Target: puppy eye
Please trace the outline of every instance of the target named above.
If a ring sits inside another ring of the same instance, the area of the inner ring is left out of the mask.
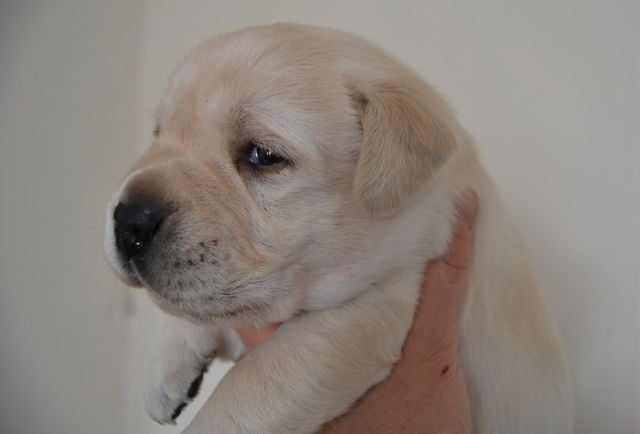
[[[283,158],[278,156],[268,149],[263,148],[257,145],[253,145],[250,149],[249,156],[249,163],[255,166],[271,166],[285,161]]]

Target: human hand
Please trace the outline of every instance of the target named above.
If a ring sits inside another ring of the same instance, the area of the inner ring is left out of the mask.
[[[320,432],[324,434],[393,433],[450,433],[461,434],[470,433],[472,424],[469,399],[459,357],[459,322],[467,295],[477,204],[477,195],[469,194],[458,208],[458,221],[448,251],[441,257],[427,263],[420,302],[417,308],[412,327],[406,339],[401,357],[386,380],[371,388],[347,413],[328,423]],[[245,328],[237,330],[249,351],[270,337],[279,326],[273,325],[263,329]]]

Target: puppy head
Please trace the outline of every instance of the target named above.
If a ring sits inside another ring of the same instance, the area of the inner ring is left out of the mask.
[[[306,299],[319,289],[315,283],[369,248],[380,224],[388,224],[410,198],[429,179],[455,147],[452,122],[444,104],[426,84],[384,52],[353,36],[317,28],[282,24],[248,29],[209,40],[189,54],[174,74],[158,111],[153,145],[133,167],[108,209],[105,247],[113,268],[127,283],[146,287],[154,300],[166,311],[199,322],[218,322],[228,326],[284,321],[306,306]]]

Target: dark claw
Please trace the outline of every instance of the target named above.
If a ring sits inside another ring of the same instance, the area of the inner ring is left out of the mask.
[[[194,398],[198,393],[203,380],[204,370],[192,383],[189,388],[187,394],[187,398],[190,400]],[[174,411],[171,417],[174,422],[180,415],[184,409],[187,405],[187,402],[182,402]]]
[[[204,372],[203,372],[193,381],[187,393],[187,397],[192,400],[198,393],[201,386],[203,380],[203,376]]]
[[[179,416],[185,407],[186,407],[187,403],[183,402],[175,409],[171,417],[174,422]]]

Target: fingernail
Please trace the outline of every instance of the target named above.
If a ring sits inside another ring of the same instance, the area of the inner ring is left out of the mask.
[[[459,225],[466,228],[470,229],[473,225],[476,217],[477,208],[478,204],[478,198],[476,193],[472,191],[467,191],[463,196],[462,201],[458,203],[458,217]]]

